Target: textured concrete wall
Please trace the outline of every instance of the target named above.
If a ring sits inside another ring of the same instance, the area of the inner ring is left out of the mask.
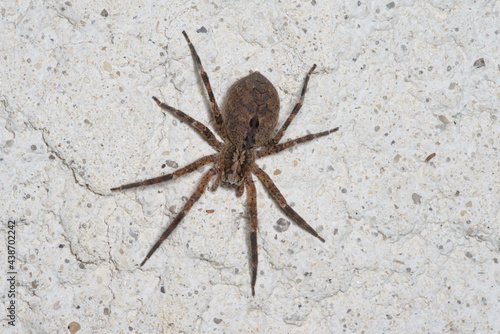
[[[0,273],[1,319],[9,303],[7,265],[8,219],[16,219],[16,328],[2,320],[0,327],[19,333],[65,333],[81,327],[80,333],[341,333],[384,333],[499,332],[500,259],[500,121],[500,2],[494,1],[217,1],[145,1],[122,4],[106,1],[9,1],[0,5],[2,39],[0,43],[0,183],[1,194]],[[285,140],[341,126],[339,132],[259,161],[297,212],[326,238],[324,245],[296,226],[281,211],[257,181],[260,262],[255,297],[250,296],[249,227],[245,196],[236,198],[232,189],[222,188],[214,193],[207,191],[171,236],[141,269],[138,264],[196,187],[203,170],[165,184],[114,193],[108,189],[124,183],[168,173],[214,151],[193,129],[155,106],[153,95],[214,128],[207,97],[181,31],[188,32],[210,77],[217,101],[222,106],[228,86],[251,70],[259,70],[277,87],[281,100],[280,125],[297,102],[305,73],[316,63],[303,108],[286,133]]]

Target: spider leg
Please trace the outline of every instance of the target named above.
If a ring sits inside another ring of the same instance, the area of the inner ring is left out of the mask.
[[[159,247],[168,237],[178,225],[194,204],[198,201],[201,196],[205,191],[210,180],[215,174],[216,170],[212,168],[205,174],[192,195],[189,199],[184,205],[182,209],[166,229],[161,236],[148,253],[140,265],[143,266],[146,262]]]
[[[213,147],[219,152],[223,145],[224,144],[217,140],[214,134],[210,130],[210,129],[200,122],[194,119],[180,110],[172,107],[162,102],[157,98],[153,95],[153,99],[158,105],[158,106],[174,115],[180,119],[180,120],[185,121],[201,134],[209,144]]]
[[[207,164],[216,160],[217,154],[207,156],[203,157],[188,165],[175,171],[172,173],[149,179],[133,183],[122,185],[118,187],[112,188],[109,190],[114,191],[128,189],[143,186],[151,185],[167,181],[171,179],[175,179],[183,175],[194,171]]]
[[[237,197],[241,197],[243,195],[245,186],[245,182],[242,182],[239,187],[238,187],[236,191],[236,195]]]
[[[255,185],[252,178],[251,173],[246,177],[245,182],[248,194],[248,206],[250,218],[250,240],[251,244],[252,264],[251,286],[252,290],[252,296],[255,296],[255,287],[257,275],[258,259],[257,231],[258,226],[257,213],[257,198]]]
[[[284,197],[279,190],[267,173],[255,164],[253,165],[252,171],[261,181],[281,207],[287,215],[301,227],[324,243],[325,241],[312,227],[289,206]]]
[[[256,152],[256,158],[260,158],[280,152],[286,149],[294,146],[298,144],[313,140],[313,139],[328,135],[339,130],[339,127],[318,133],[313,134],[309,134],[305,136],[292,140],[283,143],[268,147]]]
[[[211,190],[213,192],[215,192],[218,188],[219,187],[222,174],[223,173],[218,173],[214,182],[212,185]]]
[[[216,127],[218,132],[224,139],[228,139],[226,130],[223,124],[223,119],[216,101],[212,90],[208,76],[202,65],[201,61],[197,53],[186,32],[182,30],[182,33],[188,43],[190,50],[198,68],[199,72],[204,84],[208,94],[212,111],[216,122]]]
[[[317,64],[314,64],[306,76],[304,82],[300,98],[292,111],[285,122],[275,136],[269,142],[268,146],[272,146],[277,144],[280,141],[288,127],[298,113],[302,106],[304,101],[305,94],[310,76],[315,69]]]

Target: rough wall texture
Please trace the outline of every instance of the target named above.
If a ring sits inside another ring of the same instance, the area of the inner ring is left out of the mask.
[[[105,1],[11,1],[0,5],[2,39],[0,43],[0,178],[2,223],[0,237],[0,295],[4,314],[10,302],[7,259],[8,220],[16,219],[16,328],[10,326],[2,313],[1,332],[66,333],[80,325],[82,333],[237,333],[375,333],[500,332],[500,280],[500,87],[500,1],[397,1],[391,2],[341,1],[214,1],[149,1],[121,4]],[[210,77],[217,101],[222,105],[228,86],[251,70],[259,70],[277,87],[282,104],[281,125],[297,100],[305,74],[314,62],[319,66],[310,81],[305,104],[287,132],[285,140],[341,125],[340,132],[260,160],[290,203],[327,240],[324,245],[290,222],[258,183],[260,265],[255,298],[250,297],[248,222],[245,197],[236,199],[231,188],[206,193],[172,235],[142,269],[137,265],[194,189],[202,174],[197,172],[166,184],[111,194],[109,187],[170,172],[214,151],[193,130],[170,115],[164,115],[151,98],[152,94],[214,128],[207,98],[181,31],[187,30]]]

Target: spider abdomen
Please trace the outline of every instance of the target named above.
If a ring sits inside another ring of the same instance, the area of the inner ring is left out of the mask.
[[[277,124],[279,115],[279,97],[277,91],[270,81],[258,72],[254,72],[236,82],[229,88],[224,107],[224,114],[227,132],[230,140],[237,147],[245,149],[249,149],[256,148],[263,145],[269,141]]]

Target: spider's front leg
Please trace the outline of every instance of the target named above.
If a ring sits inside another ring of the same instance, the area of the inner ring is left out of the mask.
[[[210,129],[200,122],[194,119],[190,116],[185,113],[162,102],[154,96],[152,98],[157,104],[161,108],[169,112],[181,120],[186,122],[190,125],[203,136],[208,143],[218,151],[223,147],[223,143],[220,142],[210,130]]]
[[[252,260],[252,269],[251,280],[252,296],[255,296],[255,287],[257,275],[258,259],[257,231],[258,226],[257,213],[257,198],[255,185],[253,181],[252,176],[250,174],[246,177],[245,182],[248,194],[248,209],[250,217],[250,237]]]
[[[211,109],[213,113],[216,123],[216,127],[218,132],[224,139],[228,138],[226,129],[223,123],[223,118],[221,114],[217,103],[215,99],[211,85],[207,74],[202,65],[200,58],[197,53],[186,32],[182,30],[182,34],[184,35],[196,64],[201,77],[204,84],[209,97]]]
[[[302,89],[300,98],[292,111],[285,122],[280,129],[273,138],[269,141],[268,146],[273,146],[279,143],[279,142],[284,135],[288,127],[291,123],[300,110],[303,104],[308,83],[311,75],[316,68],[316,64],[314,64],[306,76],[304,82]]]
[[[302,143],[304,143],[320,137],[328,135],[339,130],[339,126],[330,130],[325,131],[313,134],[309,134],[305,136],[279,144],[273,146],[269,146],[262,149],[256,152],[256,158],[259,158],[278,153],[286,149]]]

